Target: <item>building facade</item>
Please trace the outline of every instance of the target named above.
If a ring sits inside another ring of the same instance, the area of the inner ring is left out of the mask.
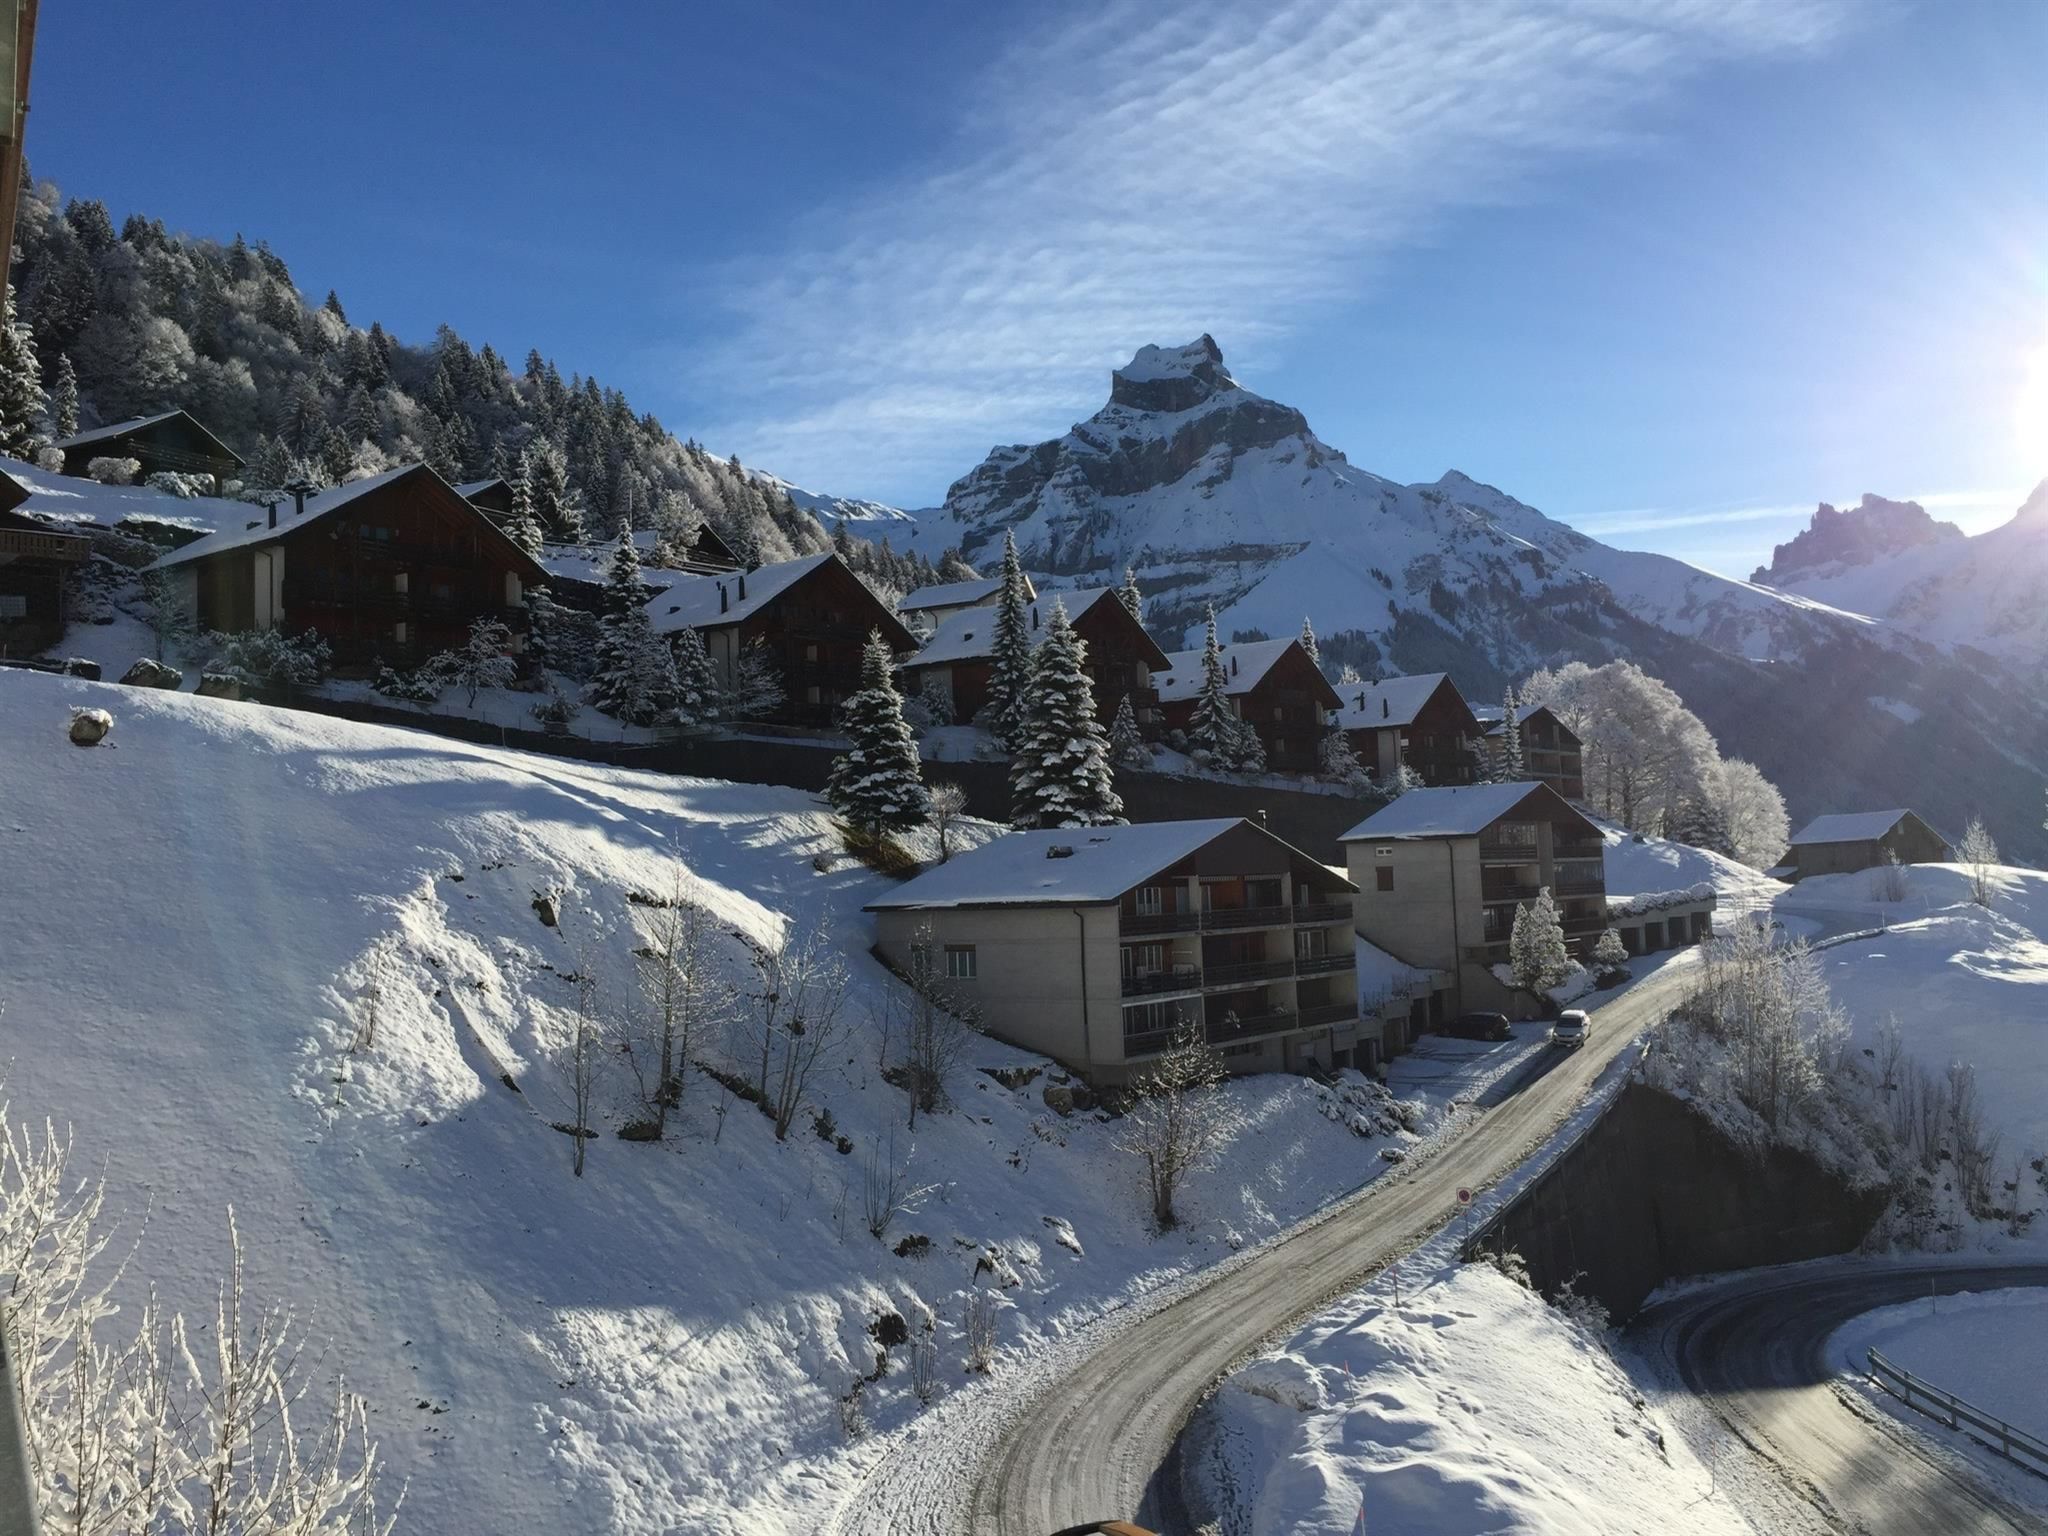
[[[268,508],[250,504],[250,526],[207,535],[160,558],[154,568],[168,571],[184,605],[202,629],[315,631],[328,642],[337,667],[358,668],[377,660],[404,668],[466,641],[471,624],[483,618],[503,621],[520,637],[526,629],[525,592],[545,578],[540,566],[428,466],[412,465]]]
[[[1517,713],[1521,731],[1524,778],[1548,784],[1567,800],[1585,800],[1582,742],[1546,704],[1519,705]],[[1507,738],[1502,709],[1497,706],[1487,710],[1474,710],[1485,732],[1484,745],[1490,767],[1496,774],[1505,768]]]
[[[907,594],[898,602],[898,613],[912,629],[934,630],[956,615],[975,609],[993,609],[1000,597],[1003,584],[1001,576],[926,585]],[[1027,600],[1035,600],[1038,594],[1028,575],[1024,579]]]
[[[27,498],[28,490],[6,474],[0,474],[0,657],[23,657],[60,643],[67,623],[67,587],[69,578],[90,557],[90,539],[14,510]]]
[[[1447,674],[1435,673],[1381,679],[1342,687],[1335,724],[1344,731],[1356,757],[1377,781],[1386,782],[1404,761],[1429,786],[1472,784],[1479,780],[1484,759],[1481,722]]]
[[[1227,677],[1226,690],[1237,715],[1251,726],[1264,748],[1269,769],[1310,774],[1318,769],[1321,744],[1332,713],[1340,706],[1339,696],[1297,639],[1242,642],[1218,647]],[[1166,730],[1188,729],[1204,685],[1202,649],[1172,653],[1151,679]]]
[[[1186,1028],[1198,1028],[1235,1073],[1349,1065],[1381,1050],[1378,1012],[1361,1035],[1349,882],[1248,820],[1219,819],[1008,834],[920,875],[873,904],[880,950],[893,965],[907,970],[915,947],[928,946],[933,971],[979,1013],[984,1028],[1020,1047],[1046,1053],[1098,1083],[1121,1083],[1139,1074]]]
[[[94,458],[136,459],[141,465],[138,478],[161,472],[211,475],[218,481],[235,477],[243,467],[243,459],[184,410],[174,410],[79,432],[52,444],[63,456],[63,474],[85,477]]]
[[[1106,725],[1113,719],[1122,698],[1129,696],[1141,728],[1155,732],[1161,723],[1152,674],[1168,657],[1108,587],[1046,594],[1030,603],[1025,615],[1034,646],[1041,637],[1054,600],[1065,606],[1071,627],[1085,646],[1084,669],[1089,677],[1099,720]],[[906,696],[915,696],[934,685],[950,698],[955,722],[968,723],[987,703],[993,672],[993,640],[997,610],[993,604],[978,604],[954,611],[901,667],[901,685]]]
[[[1531,1002],[1495,977],[1490,967],[1507,961],[1515,911],[1547,888],[1558,904],[1568,949],[1583,958],[1607,925],[1604,841],[1599,829],[1546,784],[1516,783],[1412,789],[1352,829],[1342,838],[1350,880],[1357,888],[1357,931],[1363,938],[1409,966],[1450,974],[1457,1008],[1530,1012]]]
[[[1786,857],[1786,877],[1795,880],[1815,875],[1854,872],[1874,868],[1894,856],[1899,864],[1950,862],[1954,858],[1952,844],[1915,813],[1905,808],[1871,812],[1831,814],[1816,818],[1792,838]]]

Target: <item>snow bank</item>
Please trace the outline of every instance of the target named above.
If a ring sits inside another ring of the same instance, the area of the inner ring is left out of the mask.
[[[984,1259],[1001,1286],[997,1381],[1089,1321],[1274,1231],[1386,1168],[1378,1153],[1439,1131],[1466,1081],[1435,1083],[1410,1127],[1366,1134],[1343,1093],[1287,1076],[1230,1085],[1249,1128],[1218,1167],[1190,1184],[1187,1228],[1162,1241],[1148,1232],[1139,1175],[1095,1118],[1047,1109],[1044,1060],[983,1040],[950,1085],[957,1108],[904,1127],[904,1096],[880,1078],[874,1020],[894,984],[868,955],[874,931],[860,907],[887,884],[843,855],[820,803],[799,792],[635,773],[256,706],[0,671],[0,945],[0,1046],[15,1114],[75,1125],[83,1167],[105,1167],[117,1207],[150,1232],[125,1294],[153,1281],[174,1308],[205,1313],[235,1204],[254,1293],[294,1302],[368,1401],[412,1529],[775,1532],[808,1526],[849,1487],[837,1401],[884,1356],[890,1369],[863,1390],[868,1419],[886,1431],[918,1414],[905,1361],[872,1333],[892,1315],[938,1323],[942,1396],[977,1390],[961,1372],[962,1301]],[[851,1034],[810,1095],[850,1152],[800,1118],[786,1143],[758,1112],[693,1073],[671,1141],[628,1144],[610,1134],[634,1110],[617,1069],[604,1070],[585,1178],[570,1176],[568,1049],[579,976],[591,977],[600,1021],[630,1013],[651,907],[685,869],[713,923],[717,964],[744,980],[747,949],[795,924],[832,933],[852,970]],[[877,1242],[861,1219],[865,1169],[892,1143],[924,1196]],[[120,718],[107,747],[83,753],[64,739],[71,708],[105,705]],[[383,979],[375,1041],[352,1051],[371,975]],[[535,896],[554,898],[560,926],[542,925]]]
[[[1645,892],[1622,898],[1609,898],[1606,912],[1611,920],[1617,920],[1706,900],[1717,895],[1715,885],[1707,880],[1669,891]]]
[[[1965,1400],[1983,1412],[2040,1435],[2048,1435],[2048,1383],[2035,1352],[2017,1346],[2018,1341],[2048,1339],[2048,1292],[2033,1287],[1976,1293],[1967,1292],[1880,1309],[1854,1319],[1830,1337],[1826,1357],[1859,1369],[1873,1348],[1899,1367]]]
[[[1534,1295],[1486,1266],[1453,1267],[1395,1305],[1386,1281],[1329,1309],[1277,1352],[1231,1377],[1214,1399],[1214,1435],[1195,1474],[1217,1505],[1221,1532],[1368,1531],[1374,1536],[1444,1536],[1448,1533],[1582,1533],[1680,1529],[1705,1536],[1750,1530],[1725,1499],[1708,1495],[1712,1479],[1677,1436],[1667,1434],[1602,1346]]]
[[[1595,817],[1603,832],[1605,877],[1610,910],[1645,893],[1667,893],[1703,884],[1709,886],[1724,906],[1735,909],[1766,905],[1786,889],[1785,885],[1732,858],[1662,838],[1635,835]]]

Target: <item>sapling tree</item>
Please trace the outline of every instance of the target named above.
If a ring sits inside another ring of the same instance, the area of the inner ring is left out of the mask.
[[[955,824],[965,816],[967,808],[967,795],[963,787],[950,781],[931,784],[928,791],[928,819],[937,837],[939,861],[943,863],[951,859],[950,834]]]
[[[908,1101],[908,1125],[914,1130],[919,1110],[930,1114],[945,1105],[947,1083],[980,1026],[979,1006],[939,972],[933,934],[929,924],[922,924],[912,939],[902,1007],[905,1050],[902,1078]]]
[[[462,646],[440,653],[428,665],[433,673],[464,692],[469,706],[473,708],[482,688],[507,688],[517,679],[517,664],[511,653],[514,641],[508,625],[495,619],[481,618],[471,624],[466,641]]]
[[[1991,904],[2000,857],[1999,848],[1979,816],[1971,816],[1956,847],[1956,860],[1966,868],[1972,902],[1988,908]]]
[[[1617,929],[1611,926],[1603,931],[1592,952],[1592,957],[1598,970],[1604,975],[1611,975],[1617,971],[1625,971],[1629,957],[1626,945]]]
[[[754,947],[755,988],[748,996],[749,1008],[736,1013],[758,1056],[757,1091],[761,1105],[774,1118],[777,1140],[785,1140],[816,1073],[842,1041],[847,1025],[844,1009],[849,980],[842,956],[825,931],[817,926],[796,931],[785,925],[774,940]]]
[[[1209,1046],[1199,1023],[1184,1020],[1176,1029],[1171,1043],[1153,1066],[1132,1084],[1137,1099],[1121,1123],[1117,1138],[1119,1148],[1143,1161],[1155,1227],[1164,1232],[1178,1224],[1176,1200],[1188,1176],[1212,1165],[1239,1130],[1240,1120],[1220,1088],[1227,1074],[1222,1057]]]
[[[645,1133],[654,1141],[664,1138],[668,1117],[681,1107],[692,1045],[702,1016],[715,1005],[703,909],[688,878],[679,873],[670,893],[643,928],[645,942],[639,951],[641,1006],[635,1029],[628,1035],[625,1054],[636,1083]]]
[[[144,620],[153,638],[155,660],[165,662],[169,653],[180,651],[197,636],[197,627],[192,611],[183,601],[172,572],[151,566],[143,571],[139,579],[140,593],[144,608]]]
[[[1110,759],[1117,766],[1150,767],[1152,755],[1140,732],[1131,703],[1130,695],[1126,693],[1120,700],[1109,730],[1107,748]]]

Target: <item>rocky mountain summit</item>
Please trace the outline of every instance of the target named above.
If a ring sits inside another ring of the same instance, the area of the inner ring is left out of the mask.
[[[1866,493],[1857,507],[1847,512],[1822,502],[1807,527],[1789,541],[1774,547],[1771,564],[1757,568],[1750,579],[1757,584],[1782,585],[1803,573],[1812,573],[1830,566],[1862,565],[1883,556],[1966,537],[1956,524],[1935,519],[1917,502],[1901,502]]]

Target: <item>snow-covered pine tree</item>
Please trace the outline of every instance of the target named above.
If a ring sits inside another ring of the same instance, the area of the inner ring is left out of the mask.
[[[1123,580],[1117,595],[1119,601],[1133,619],[1142,623],[1143,611],[1143,601],[1133,565],[1127,565],[1123,575]]]
[[[1312,661],[1320,666],[1319,648],[1310,618],[1305,614],[1300,635],[1300,643]]]
[[[1683,800],[1672,820],[1668,833],[1674,840],[1692,847],[1732,857],[1734,852],[1724,809],[1714,800],[1700,795]]]
[[[1085,670],[1086,644],[1072,630],[1062,601],[1056,599],[1037,650],[1019,716],[1018,741],[1011,754],[1012,824],[1023,828],[1116,825],[1123,823],[1123,804],[1114,790],[1106,736],[1098,719],[1092,687]]]
[[[1340,728],[1333,728],[1323,737],[1318,750],[1318,770],[1321,777],[1330,782],[1345,785],[1360,785],[1367,781],[1368,776],[1354,749],[1346,732]]]
[[[1232,771],[1243,765],[1245,728],[1231,702],[1228,691],[1228,673],[1220,653],[1213,606],[1207,611],[1201,667],[1204,680],[1189,721],[1188,739],[1191,749],[1204,754],[1212,766]]]
[[[1138,767],[1150,766],[1151,751],[1143,739],[1137,724],[1129,693],[1122,697],[1110,727],[1107,746],[1111,760],[1118,765]]]
[[[5,314],[0,314],[0,455],[23,460],[31,459],[42,441],[41,427],[48,405],[41,383],[31,330],[18,313],[12,284],[5,288]]]
[[[677,692],[677,719],[684,725],[704,724],[717,719],[720,707],[721,689],[715,664],[711,659],[700,635],[695,629],[685,627],[675,634],[672,648]]]
[[[583,543],[587,537],[583,516],[582,500],[570,482],[567,457],[553,441],[541,436],[529,444],[522,458],[521,473],[527,484],[533,511],[551,537],[564,542]]]
[[[1625,970],[1629,956],[1626,945],[1617,929],[1610,926],[1602,934],[1592,952],[1592,958],[1598,971],[1604,974],[1611,974],[1618,970]]]
[[[1533,992],[1558,984],[1570,971],[1570,961],[1558,910],[1548,887],[1542,887],[1534,901],[1518,906],[1510,938],[1509,964],[1516,985]]]
[[[1028,597],[1025,579],[1012,532],[1006,531],[1001,571],[1002,586],[992,635],[992,666],[987,705],[991,728],[997,739],[1014,752],[1019,738],[1021,706],[1033,674],[1032,643],[1027,618]]]
[[[49,418],[53,437],[60,439],[70,436],[78,430],[78,411],[79,395],[76,373],[69,354],[60,355],[53,387],[49,390]]]
[[[590,681],[588,699],[595,707],[629,724],[648,725],[673,714],[677,706],[677,682],[666,642],[655,634],[645,609],[646,590],[640,580],[637,552],[629,529],[623,528],[608,562],[595,670]]]
[[[545,531],[535,511],[527,470],[529,461],[523,454],[510,483],[512,507],[503,530],[511,540],[530,555],[538,559],[543,552]]]
[[[943,550],[933,575],[938,582],[945,583],[978,579],[978,573],[965,559],[960,549],[956,546]]]
[[[1504,695],[1502,770],[1504,782],[1518,782],[1526,777],[1526,768],[1519,714],[1520,705],[1514,688],[1510,684]]]
[[[827,799],[846,821],[872,836],[922,825],[929,811],[928,795],[922,780],[919,754],[894,681],[893,655],[878,631],[872,631],[862,654],[861,687],[842,707],[840,726],[850,741],[849,750],[833,759],[826,789]]]

